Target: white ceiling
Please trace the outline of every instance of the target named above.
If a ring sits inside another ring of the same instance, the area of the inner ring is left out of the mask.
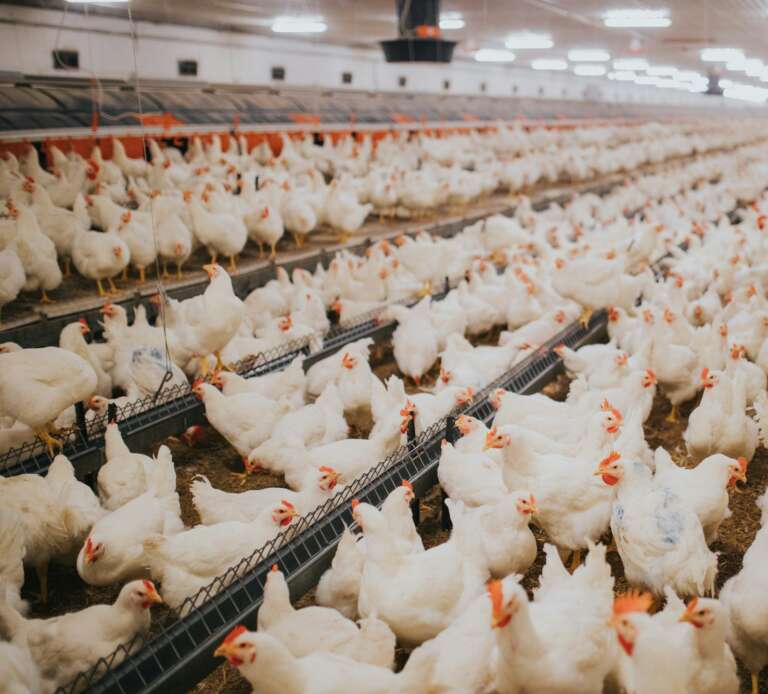
[[[467,22],[464,30],[445,32],[446,37],[462,41],[457,55],[482,47],[501,48],[507,35],[522,30],[551,33],[555,47],[545,51],[518,51],[517,64],[526,65],[530,59],[540,57],[564,57],[569,49],[576,47],[605,47],[614,57],[641,56],[654,63],[701,70],[710,66],[701,64],[698,53],[703,46],[715,45],[743,48],[748,55],[768,61],[768,0],[663,0],[647,2],[636,0],[443,0],[442,11],[459,11]],[[326,19],[329,31],[306,40],[353,45],[375,45],[377,41],[396,36],[395,0],[151,0],[130,0],[134,19],[213,27],[257,33],[270,33],[271,19],[279,15],[302,14],[321,15]],[[672,26],[665,29],[608,29],[603,26],[601,15],[605,10],[617,8],[669,8]],[[21,0],[18,4],[47,7],[62,7],[63,0]],[[89,12],[126,15],[125,5],[114,8],[90,5]],[[72,12],[82,5],[68,5]]]

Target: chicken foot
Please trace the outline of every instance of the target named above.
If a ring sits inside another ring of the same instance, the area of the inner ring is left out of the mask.
[[[162,276],[163,279],[169,279],[172,277],[168,270],[168,265],[167,260],[163,259],[162,262],[163,269]]]
[[[71,258],[67,257],[63,259],[63,277],[65,278],[70,277],[72,273],[71,270]]]
[[[177,270],[176,275],[177,279],[183,279],[184,275],[182,270],[183,266],[183,262],[180,262],[176,264]]]
[[[110,293],[112,294],[116,294],[120,291],[114,282],[114,281],[111,277],[108,277],[108,282],[110,286]]]
[[[219,370],[230,371],[234,370],[228,365],[223,363],[220,351],[214,352],[216,359],[216,364],[214,368],[215,371],[221,371]]]
[[[237,267],[236,256],[232,255],[233,256],[229,256],[229,260],[228,269],[231,273],[237,271]]]
[[[101,280],[102,279],[97,278],[96,280],[98,289],[98,293],[100,297],[102,297],[107,296],[108,292],[105,291],[102,285]]]
[[[755,673],[751,673],[751,694],[759,694],[759,674]]]
[[[47,294],[47,293],[45,289],[41,289],[41,296],[40,303],[44,304],[53,303],[53,301]]]
[[[62,442],[52,436],[49,430],[49,424],[46,427],[35,431],[36,436],[45,444],[50,457],[53,458],[55,449],[58,448],[60,451],[63,447]]]
[[[271,246],[271,252],[268,259],[270,260],[274,260],[276,256],[276,243],[270,244]]]
[[[137,281],[138,284],[144,284],[146,281],[146,272],[144,267],[138,267],[139,277]]]
[[[301,249],[302,248],[303,248],[304,243],[304,239],[302,235],[294,232],[291,232],[292,237],[297,248]]]
[[[589,308],[584,308],[582,312],[579,317],[579,321],[583,327],[587,328],[591,319],[593,314],[593,310]]]

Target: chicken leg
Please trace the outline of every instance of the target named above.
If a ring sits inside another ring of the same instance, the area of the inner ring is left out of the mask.
[[[276,256],[276,243],[272,243],[274,244],[271,244],[271,252],[269,256],[269,260],[274,260]]]
[[[112,294],[116,294],[120,291],[119,290],[111,276],[110,278],[107,278],[110,286],[110,293]]]
[[[139,267],[138,269],[139,273],[139,277],[137,281],[138,284],[144,284],[146,281],[146,277],[145,268],[143,267]]]
[[[236,255],[231,255],[233,256],[229,256],[229,261],[228,268],[230,272],[234,272],[237,271]]]
[[[104,289],[101,282],[101,279],[97,278],[96,280],[98,289],[98,293],[100,297],[102,297],[107,296],[107,292]]]
[[[163,268],[162,277],[163,279],[167,279],[171,278],[171,276],[168,270],[168,267],[167,260],[163,259],[162,262]]]
[[[587,328],[591,319],[594,310],[585,307],[579,317],[579,321],[583,327]]]
[[[49,298],[45,289],[41,289],[41,296],[40,303],[44,304],[53,303],[53,301]]]
[[[759,674],[751,673],[751,694],[759,694]]]
[[[677,423],[679,420],[679,411],[677,405],[672,405],[670,412],[664,420],[670,423]]]
[[[220,351],[213,353],[216,358],[216,364],[214,368],[215,371],[221,371],[219,370],[230,371],[234,370],[228,365],[223,363]]]
[[[181,263],[177,263],[177,274],[176,272],[177,279],[183,279],[184,277],[182,269],[183,265],[183,263],[179,262]]]
[[[68,258],[64,258],[63,263],[64,268],[63,277],[66,278],[70,276],[71,276],[72,272],[71,271],[71,259],[67,257]]]

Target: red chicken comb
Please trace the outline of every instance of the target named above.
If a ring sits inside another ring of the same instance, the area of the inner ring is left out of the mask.
[[[351,500],[351,507],[353,510],[357,508],[357,507],[360,503],[359,499],[354,498],[354,499]]]
[[[227,634],[222,643],[230,643],[239,637],[243,633],[247,632],[247,628],[243,625],[239,625],[235,627]]]
[[[613,614],[616,615],[634,612],[647,612],[653,603],[653,598],[651,594],[647,592],[641,592],[637,590],[630,589],[627,593],[618,596],[614,599],[613,608]]]
[[[615,462],[621,458],[621,454],[613,450],[609,455],[602,459],[599,464],[599,467],[604,467],[609,465],[614,462]]]
[[[330,474],[335,474],[336,472],[334,469],[328,466],[321,466],[318,468],[321,472],[325,473]]]
[[[748,462],[746,458],[742,456],[740,456],[737,460],[738,463],[742,471],[746,472],[748,466]]]
[[[154,585],[151,580],[144,579],[142,582],[146,590],[150,592],[150,593],[155,592],[156,592],[156,589]]]
[[[413,487],[410,481],[406,479],[402,480],[401,485],[410,491],[413,492]]]
[[[290,502],[284,499],[281,502],[282,506],[286,508],[291,510],[295,509],[295,506]]]
[[[271,567],[270,571],[273,572],[278,572],[279,570],[278,566],[277,564],[273,564]]]

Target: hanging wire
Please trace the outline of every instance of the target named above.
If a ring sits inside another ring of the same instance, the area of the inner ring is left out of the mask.
[[[137,100],[137,111],[122,113],[113,116],[103,111],[103,87],[94,67],[91,31],[87,32],[89,63],[88,71],[91,76],[94,100],[99,119],[120,120],[127,118],[136,118],[141,126],[142,156],[146,163],[150,164],[147,154],[148,148],[148,137],[143,127],[144,116],[141,85],[139,74],[137,52],[138,37],[130,6],[127,8],[133,64],[133,79]],[[163,338],[164,357],[164,374],[153,398],[155,400],[173,375],[166,323],[166,311],[167,293],[161,280],[158,236],[153,197],[149,204],[149,213],[155,253],[155,288],[160,297],[159,316]],[[60,37],[67,15],[67,5],[65,4],[61,22],[58,27],[54,46],[56,59],[61,64],[58,54]],[[89,19],[89,11],[86,4],[85,15]]]

